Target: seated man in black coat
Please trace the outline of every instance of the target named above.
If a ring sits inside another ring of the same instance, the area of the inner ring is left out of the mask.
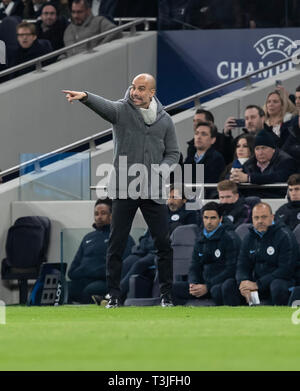
[[[288,195],[289,201],[278,209],[275,214],[275,222],[281,221],[290,227],[291,230],[294,230],[299,223],[300,225],[300,174],[292,174],[287,181],[288,185]]]
[[[218,152],[222,154],[226,164],[228,164],[232,162],[234,151],[234,144],[228,144],[227,137],[223,133],[217,132],[216,136],[216,140],[213,146]],[[193,127],[194,132],[199,122],[210,122],[214,125],[214,116],[210,111],[202,109],[197,109],[193,118]],[[188,146],[187,152],[187,156],[195,156],[196,150],[194,143],[194,138],[187,142]]]
[[[0,21],[8,16],[14,17],[12,16],[18,17],[21,21],[21,19],[23,15],[24,4],[22,0],[2,0],[0,3]]]
[[[63,17],[58,17],[58,11],[56,3],[52,2],[47,2],[42,6],[41,11],[41,19],[36,22],[36,27],[37,35],[38,39],[45,39],[50,41],[54,51],[64,47],[63,35],[64,37],[64,32],[68,24],[67,20]]]
[[[222,218],[220,210],[220,205],[215,202],[208,202],[202,209],[203,227],[195,244],[192,261],[189,270],[188,281],[182,281],[174,282],[173,287],[173,299],[175,304],[185,304],[186,300],[193,299],[212,298],[216,305],[235,305],[235,282],[234,278],[236,269],[236,264],[239,252],[240,240],[236,234],[232,231],[226,230],[222,224]]]
[[[35,25],[27,22],[23,22],[17,25],[17,33],[18,47],[13,56],[12,57],[12,62],[8,66],[15,66],[33,59],[44,55],[49,53],[53,50],[52,46],[50,42],[46,40],[38,40],[36,33]],[[19,76],[32,71],[35,69],[35,66],[31,66],[21,70],[14,73],[14,77]],[[43,62],[43,65],[46,65],[50,62]]]
[[[68,272],[68,275],[71,281],[68,284],[68,294],[70,304],[74,301],[84,304],[93,303],[92,295],[96,295],[104,297],[107,292],[106,277],[106,256],[108,241],[110,230],[111,217],[112,211],[111,200],[102,200],[100,199],[96,201],[94,209],[94,222],[93,227],[95,231],[91,232],[84,236],[77,252]],[[124,259],[129,254],[134,242],[131,236],[129,236],[126,248],[123,255]]]
[[[298,115],[294,116],[291,120],[285,123],[286,139],[282,147],[282,150],[288,153],[292,157],[296,160],[298,168],[298,172],[300,173],[300,117],[299,112],[300,114],[300,86],[297,86],[295,94],[295,104],[298,111]]]
[[[237,183],[268,184],[286,182],[290,175],[297,172],[296,162],[286,153],[278,149],[275,144],[273,137],[265,130],[261,130],[255,138],[254,144],[255,150],[255,156],[251,157],[244,165],[244,171],[241,169],[234,169],[229,179]],[[275,189],[269,188],[261,189],[257,188],[253,190],[247,189],[242,192],[248,195],[255,195],[261,198],[284,198],[286,191],[285,189]]]
[[[288,304],[290,292],[295,283],[295,274],[297,262],[299,258],[299,248],[295,236],[287,226],[281,222],[275,223],[273,221],[274,216],[270,206],[266,203],[259,203],[253,209],[252,218],[253,222],[253,226],[249,228],[249,232],[244,238],[238,260],[236,278],[239,290],[236,295],[237,305],[241,303],[243,296],[248,303],[250,300],[251,292],[258,292],[259,299],[269,300],[271,305],[284,305]]]
[[[202,180],[205,183],[217,183],[221,174],[225,167],[225,162],[223,156],[212,147],[216,140],[217,128],[211,122],[199,122],[195,130],[194,139],[194,143],[196,150],[194,156],[190,155],[185,159],[184,164],[192,164],[192,183],[196,183]],[[198,178],[196,174],[198,164],[203,164],[204,168],[204,178]],[[210,190],[205,192],[205,198],[213,197],[213,191]],[[189,182],[186,177],[185,177],[185,183]]]

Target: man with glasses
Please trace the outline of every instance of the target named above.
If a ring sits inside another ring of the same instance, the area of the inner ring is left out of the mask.
[[[34,24],[23,22],[18,24],[16,29],[17,33],[18,48],[15,53],[14,52],[12,58],[10,61],[9,66],[14,66],[31,60],[49,53],[53,50],[51,43],[47,40],[43,40],[37,39],[36,29]],[[35,66],[31,66],[14,73],[13,77],[19,76],[32,71],[35,69]],[[47,65],[48,62],[43,62],[43,65]]]
[[[46,39],[50,41],[54,50],[58,50],[64,46],[63,35],[64,37],[64,32],[68,24],[67,20],[65,18],[58,15],[58,11],[56,3],[51,2],[47,2],[42,6],[41,15],[41,19],[36,22],[37,37],[40,39]]]
[[[103,16],[94,16],[91,11],[91,3],[87,0],[75,0],[72,2],[71,15],[71,24],[66,29],[64,35],[64,42],[65,46],[68,46],[88,38],[112,29],[116,27],[116,26]],[[121,38],[123,33],[117,32],[99,39],[93,43],[93,46],[108,42],[114,39]],[[86,45],[84,45],[68,51],[68,55],[73,55],[85,50]]]

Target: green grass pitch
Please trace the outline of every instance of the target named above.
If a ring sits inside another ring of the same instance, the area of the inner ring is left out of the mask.
[[[126,307],[108,310],[94,305],[83,306],[33,307],[11,306],[6,307],[6,324],[0,324],[0,370],[58,370],[107,370],[111,371],[130,370],[136,371],[143,370],[190,370],[194,371],[227,370],[300,370],[300,326],[292,323],[291,318],[295,309],[288,307],[177,307],[171,308],[149,307]]]

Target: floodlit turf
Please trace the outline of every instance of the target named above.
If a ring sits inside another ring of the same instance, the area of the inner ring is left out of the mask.
[[[207,370],[300,370],[300,325],[294,325],[290,319],[295,309],[287,307],[233,307],[188,307],[164,308],[156,307],[107,309],[91,305],[85,306],[36,307],[7,306],[6,311],[6,324],[0,324],[0,370]]]

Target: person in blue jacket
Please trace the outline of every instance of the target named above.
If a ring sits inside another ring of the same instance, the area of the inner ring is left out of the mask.
[[[92,295],[104,296],[107,292],[106,273],[106,255],[110,230],[110,226],[112,210],[112,201],[108,199],[102,200],[100,199],[96,201],[94,211],[94,222],[93,227],[95,231],[91,232],[84,236],[77,252],[68,272],[68,275],[71,281],[68,284],[68,288],[69,302],[78,302],[84,304],[93,303]],[[134,242],[131,236],[129,236],[125,250],[123,254],[124,259],[129,254]]]
[[[254,207],[252,213],[253,226],[249,227],[249,232],[245,237],[243,241],[238,261],[237,268],[236,278],[239,289],[239,297],[236,298],[238,303],[242,296],[249,302],[251,292],[256,291],[258,292],[259,299],[267,300],[273,305],[287,305],[292,287],[295,285],[296,267],[299,256],[299,248],[294,235],[290,229],[284,223],[280,222],[274,223],[274,216],[268,203],[261,202]]]
[[[188,281],[178,281],[173,284],[173,297],[174,303],[178,305],[185,304],[188,299],[200,299],[212,298],[216,305],[235,305],[235,282],[234,278],[236,270],[236,266],[240,245],[240,240],[234,231],[226,229],[222,222],[221,206],[215,202],[208,202],[202,209],[203,226],[197,239],[194,249],[188,276]]]

